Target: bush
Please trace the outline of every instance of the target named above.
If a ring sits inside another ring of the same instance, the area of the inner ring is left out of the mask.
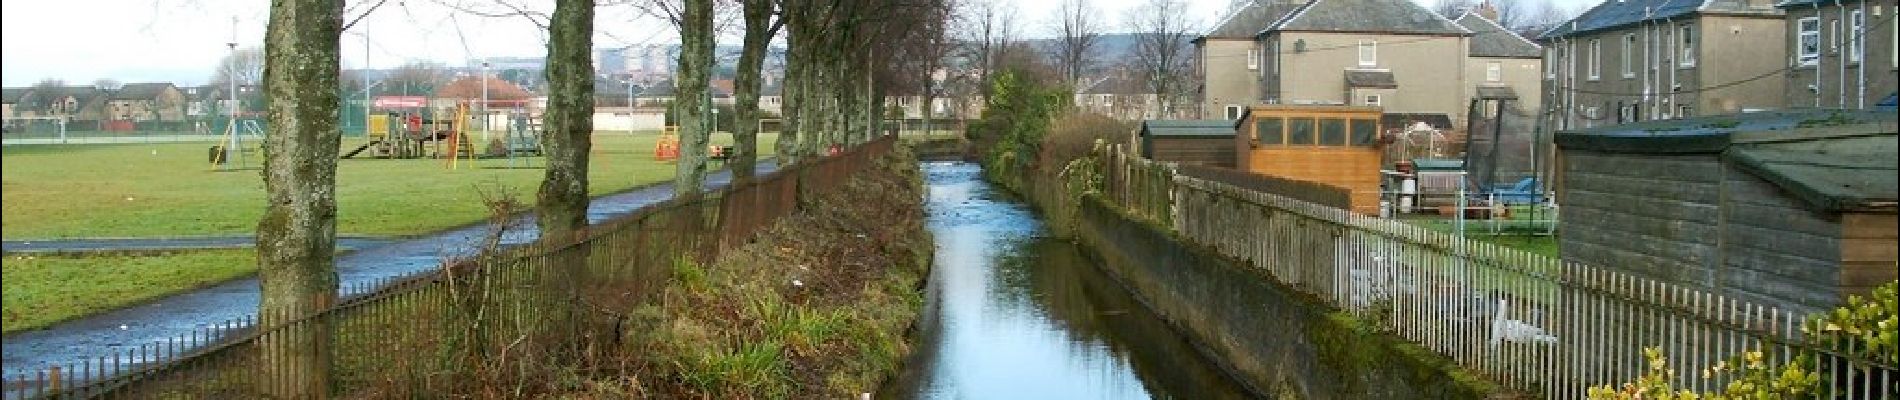
[[[1097,141],[1112,143],[1124,138],[1132,128],[1132,124],[1097,114],[1088,114],[1074,113],[1056,119],[1041,144],[1037,164],[1046,172],[1058,172],[1074,160],[1088,155]]]

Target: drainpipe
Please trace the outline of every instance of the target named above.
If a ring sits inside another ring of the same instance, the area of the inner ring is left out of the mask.
[[[1814,108],[1820,108],[1822,95],[1821,91],[1822,79],[1822,74],[1825,57],[1821,57],[1817,54],[1817,63],[1814,67],[1814,81],[1812,90],[1814,97]],[[1822,0],[1815,0],[1811,3],[1811,7],[1817,20],[1817,32],[1821,31],[1820,17],[1822,16],[1819,6]],[[1819,48],[1819,35],[1817,35],[1817,53]],[[1797,26],[1797,35],[1799,35],[1799,26]]]
[[[1859,62],[1857,69],[1857,95],[1856,101],[1858,109],[1866,109],[1866,71],[1871,63],[1867,56],[1866,38],[1869,26],[1870,16],[1865,9],[1868,1],[1862,0],[1859,4],[1859,13],[1860,17],[1859,24],[1855,27],[1854,46]],[[1899,9],[1894,12],[1900,13]]]
[[[1837,77],[1839,84],[1837,87],[1838,107],[1843,108],[1847,108],[1846,99],[1847,89],[1846,85],[1847,81],[1847,71],[1846,73],[1847,61],[1845,51],[1837,46],[1836,50],[1838,61],[1839,73]],[[1847,9],[1841,4],[1841,0],[1835,0],[1835,4],[1838,11],[1837,21],[1835,26],[1840,26],[1844,29],[1847,24]],[[1842,29],[1837,29],[1832,33],[1835,35],[1834,42],[1839,43],[1847,42],[1838,36],[1841,34]]]

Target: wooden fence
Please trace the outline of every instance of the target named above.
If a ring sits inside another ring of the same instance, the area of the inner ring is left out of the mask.
[[[1822,374],[1820,398],[1900,399],[1899,375],[1891,363],[1852,355],[1865,349],[1818,345],[1800,330],[1807,316],[1687,288],[1463,238],[1396,221],[1353,213],[1344,209],[1178,173],[1163,182],[1138,171],[1164,171],[1170,168],[1130,156],[1104,154],[1102,194],[1108,201],[1141,215],[1168,210],[1172,215],[1149,218],[1173,221],[1172,227],[1184,237],[1260,269],[1287,286],[1310,293],[1385,330],[1426,347],[1509,388],[1555,399],[1584,398],[1588,387],[1632,381],[1648,367],[1642,349],[1654,347],[1663,351],[1677,387],[1709,392],[1725,387],[1731,375],[1703,375],[1703,369],[1750,351],[1762,351],[1770,365],[1780,365],[1807,354],[1807,370]]]
[[[474,385],[508,377],[509,371],[482,371],[483,364],[525,369],[540,361],[524,356],[538,343],[580,344],[575,349],[541,348],[542,354],[565,354],[578,360],[598,356],[624,338],[631,311],[650,300],[668,280],[674,264],[684,259],[704,260],[740,243],[799,207],[805,194],[824,191],[845,183],[894,149],[895,137],[883,137],[834,156],[813,159],[697,197],[676,198],[591,227],[585,236],[571,243],[536,243],[449,262],[441,269],[342,290],[342,303],[309,316],[269,320],[290,322],[262,327],[255,317],[231,321],[180,337],[129,346],[130,350],[101,350],[103,357],[5,380],[5,398],[264,398],[271,389],[289,387],[304,378],[280,363],[267,362],[265,350],[287,341],[326,341],[331,392],[342,397],[453,397]]]

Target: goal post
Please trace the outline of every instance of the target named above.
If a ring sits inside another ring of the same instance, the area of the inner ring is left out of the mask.
[[[12,116],[0,118],[0,137],[7,139],[57,139],[61,143],[66,142],[68,117],[60,116]]]

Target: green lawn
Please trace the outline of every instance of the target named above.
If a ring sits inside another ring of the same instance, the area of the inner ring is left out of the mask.
[[[83,255],[7,255],[0,263],[0,294],[5,298],[0,307],[4,315],[3,332],[40,328],[69,319],[123,307],[176,292],[214,284],[249,275],[255,271],[255,254],[252,249],[235,250],[207,250],[152,253],[106,253]]]
[[[10,240],[79,237],[148,237],[246,234],[252,232],[263,208],[263,186],[258,170],[216,171],[206,160],[208,143],[172,144],[62,145],[6,146],[0,153],[0,199],[6,206],[0,212],[0,236]],[[339,234],[351,235],[403,235],[424,233],[479,221],[484,216],[477,189],[499,185],[511,189],[520,200],[531,204],[543,173],[542,169],[506,168],[508,160],[463,161],[460,169],[447,169],[445,161],[432,159],[392,160],[360,159],[341,160],[338,173]],[[599,133],[591,159],[590,190],[595,196],[672,178],[674,164],[652,160],[656,134]],[[762,133],[759,148],[762,155],[772,155],[776,136]],[[345,139],[344,152],[362,143],[362,139]],[[716,134],[714,143],[730,143],[730,134]],[[252,166],[260,165],[258,153],[246,160]],[[543,165],[541,158],[530,158],[533,165]]]
[[[1488,220],[1466,220],[1467,238],[1552,257],[1558,257],[1559,250],[1558,236],[1552,235],[1509,234],[1499,235],[1491,235],[1488,231]],[[1445,233],[1456,233],[1455,221],[1446,217],[1401,217],[1401,221]],[[1519,211],[1513,214],[1514,225],[1522,225],[1529,216],[1528,211]]]

